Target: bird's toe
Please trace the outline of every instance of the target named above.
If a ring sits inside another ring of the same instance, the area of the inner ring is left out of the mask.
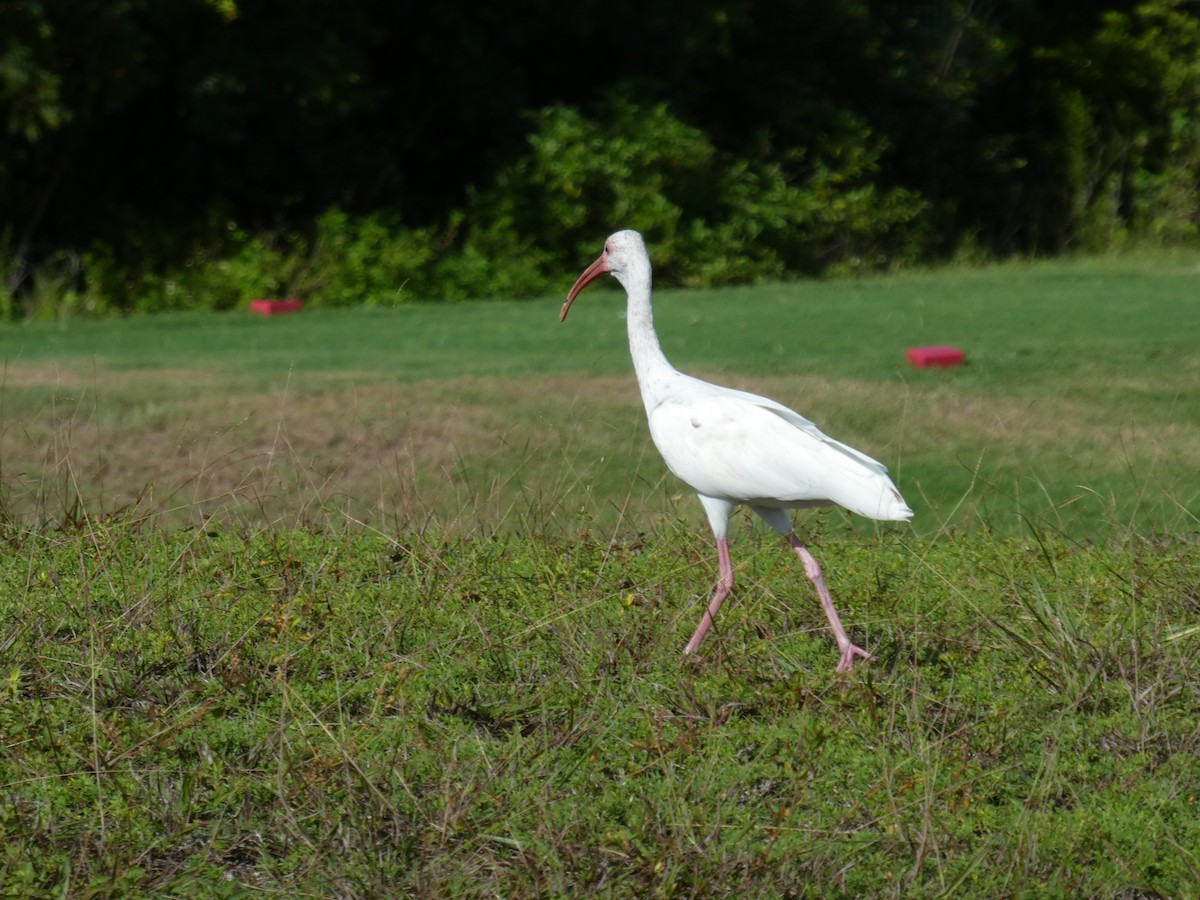
[[[837,667],[837,671],[842,672],[847,672],[852,670],[856,658],[860,657],[867,661],[872,661],[876,658],[866,651],[852,644],[846,647],[843,651]]]

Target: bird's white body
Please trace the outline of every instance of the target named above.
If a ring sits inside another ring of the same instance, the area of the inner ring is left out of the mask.
[[[818,590],[844,655],[838,668],[849,669],[855,656],[868,655],[851,644],[841,629],[816,563],[793,536],[786,510],[836,504],[861,515],[878,520],[907,520],[913,515],[880,462],[823,434],[810,420],[774,401],[751,393],[718,386],[679,372],[666,360],[654,329],[651,305],[651,267],[641,234],[624,230],[609,237],[604,254],[577,280],[562,311],[562,319],[581,289],[601,274],[612,273],[628,291],[627,321],[631,353],[653,440],[671,471],[698,493],[717,539],[721,565],[721,580],[708,612],[687,648],[690,653],[699,647],[716,611],[733,585],[727,546],[729,516],[737,505],[746,503],[792,543]]]
[[[853,512],[875,519],[902,519],[912,515],[887,476],[883,464],[825,435],[812,423],[787,407],[753,394],[718,387],[681,375],[676,391],[647,411],[652,438],[673,473],[703,496],[770,508],[802,508],[837,504]]]

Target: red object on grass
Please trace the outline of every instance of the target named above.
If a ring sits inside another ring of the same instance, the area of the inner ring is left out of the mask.
[[[910,347],[907,352],[908,361],[914,366],[919,368],[938,367],[950,367],[962,365],[965,360],[964,350],[951,346]]]
[[[298,299],[257,299],[250,302],[249,307],[251,311],[265,315],[270,315],[290,313],[298,311],[302,308],[303,302]]]

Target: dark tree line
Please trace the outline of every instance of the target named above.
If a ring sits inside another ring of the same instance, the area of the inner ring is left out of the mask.
[[[842,0],[649,0],[642,4],[516,0],[506,4],[301,0],[0,0],[0,267],[10,308],[42,282],[79,289],[89,283],[117,307],[136,305],[124,294],[159,290],[158,275],[231,256],[284,284],[320,256],[335,281],[334,250],[405,257],[380,278],[441,264],[440,276],[512,239],[541,255],[510,287],[536,291],[549,272],[574,268],[573,244],[630,223],[660,232],[678,281],[701,282],[819,272],[856,260],[871,267],[969,252],[996,255],[1105,247],[1122,240],[1195,241],[1200,220],[1200,5],[1192,0],[1056,0]],[[719,245],[759,262],[700,274],[685,258]],[[629,165],[593,160],[570,144],[587,136],[589,155],[629,158]],[[593,215],[564,212],[566,200],[581,202]]]

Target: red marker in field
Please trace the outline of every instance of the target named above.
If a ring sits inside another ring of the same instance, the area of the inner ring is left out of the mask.
[[[264,315],[273,315],[293,313],[302,309],[303,303],[300,299],[257,299],[251,301],[249,305],[250,311]]]
[[[633,365],[647,414],[652,439],[672,472],[698,493],[717,542],[719,577],[716,589],[684,654],[696,653],[735,582],[728,547],[728,524],[735,507],[744,503],[784,537],[800,558],[817,593],[839,649],[838,670],[850,670],[857,657],[872,658],[852,643],[841,624],[818,563],[794,534],[787,510],[837,504],[866,517],[881,520],[907,520],[913,515],[879,461],[826,436],[811,422],[785,406],[753,394],[710,384],[676,371],[664,355],[653,326],[651,304],[651,265],[641,234],[627,230],[611,235],[602,254],[574,283],[559,316],[563,320],[582,289],[603,274],[613,274],[628,292],[627,327]]]
[[[941,367],[951,367],[963,365],[965,361],[965,354],[963,350],[952,346],[929,346],[927,347],[916,347],[907,349],[907,358],[912,365],[918,368]]]

